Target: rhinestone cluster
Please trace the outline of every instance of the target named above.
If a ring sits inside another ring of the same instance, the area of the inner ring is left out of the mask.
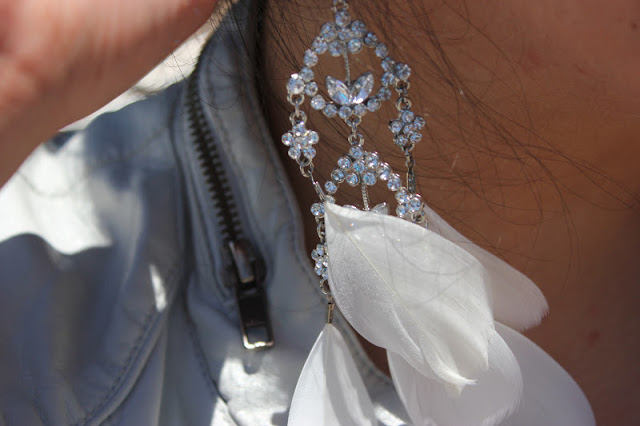
[[[323,112],[325,116],[332,118],[338,116],[346,121],[352,116],[363,117],[366,113],[378,111],[382,102],[390,100],[392,96],[390,87],[394,81],[406,81],[411,73],[408,65],[400,63],[396,64],[388,55],[388,47],[383,43],[378,42],[378,37],[373,33],[368,31],[363,21],[359,20],[352,21],[347,11],[343,10],[336,13],[335,22],[326,23],[322,27],[320,33],[313,41],[310,49],[305,51],[303,59],[304,67],[297,73],[292,75],[288,83],[287,87],[290,94],[299,95],[303,94],[312,98],[310,104],[313,109]],[[356,54],[362,51],[363,47],[371,48],[383,63],[383,70],[385,61],[394,63],[395,69],[385,71],[382,78],[382,84],[374,96],[370,96],[373,85],[373,76],[370,72],[364,74],[348,84],[330,76],[327,77],[326,86],[330,96],[330,100],[318,93],[318,85],[314,80],[313,68],[318,64],[319,55],[329,52],[333,56],[341,56],[347,53]]]
[[[329,295],[331,291],[326,287],[328,258],[324,229],[325,203],[335,203],[334,196],[342,183],[361,188],[364,208],[380,214],[389,214],[386,203],[379,204],[370,209],[367,188],[381,181],[393,192],[397,205],[395,212],[397,216],[425,226],[425,204],[415,190],[412,149],[422,138],[422,130],[425,126],[425,120],[412,111],[408,93],[411,68],[406,64],[398,62],[390,57],[387,45],[379,41],[377,35],[368,30],[363,21],[350,19],[346,0],[334,0],[334,21],[324,24],[308,50],[304,54],[302,68],[291,76],[287,83],[288,100],[296,108],[290,117],[292,128],[282,136],[282,142],[289,148],[288,155],[299,163],[302,175],[311,180],[320,200],[311,206],[311,212],[317,223],[320,242],[312,252],[311,256],[315,263],[315,272],[320,277],[321,289]],[[314,178],[313,160],[316,155],[315,145],[320,141],[317,132],[306,128],[306,113],[300,109],[306,97],[310,98],[310,107],[330,118],[339,117],[351,128],[348,140],[350,146],[348,152],[338,159],[337,164],[324,184],[320,185]],[[405,154],[408,170],[406,187],[399,174],[395,173],[387,163],[380,160],[378,153],[366,151],[363,147],[365,137],[357,130],[361,120],[367,113],[379,111],[382,103],[391,99],[395,90],[397,94],[396,108],[399,116],[388,123],[394,142]],[[327,52],[332,56],[345,58],[346,78],[341,80],[332,76],[326,76],[325,85],[328,98],[319,92],[319,86],[315,79],[314,68],[318,63],[319,57]],[[365,72],[354,79],[350,78],[349,55],[359,54],[365,48],[371,49],[380,60],[382,71],[378,89],[374,90],[376,78],[372,72]]]
[[[301,156],[311,160],[316,156],[316,151],[313,145],[317,144],[319,140],[318,133],[312,130],[307,130],[304,122],[302,122],[293,126],[292,130],[283,134],[281,140],[284,145],[289,147],[288,156],[295,160],[299,160]]]
[[[312,259],[315,261],[315,265],[314,270],[317,275],[321,277],[321,279],[326,280],[327,276],[328,257],[327,255],[326,244],[318,244],[311,254]]]
[[[417,116],[409,109],[400,109],[398,118],[389,122],[389,128],[394,135],[394,143],[402,149],[404,149],[410,146],[412,147],[422,139],[421,129],[425,126],[425,120],[421,117]]]

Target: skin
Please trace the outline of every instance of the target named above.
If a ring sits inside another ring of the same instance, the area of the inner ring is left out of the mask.
[[[427,118],[427,132],[414,151],[418,173],[418,191],[425,201],[461,232],[535,280],[549,301],[550,312],[539,327],[525,333],[559,362],[574,377],[589,398],[600,425],[634,424],[636,418],[634,406],[639,397],[640,369],[636,359],[640,344],[640,317],[637,303],[640,299],[640,215],[640,169],[638,165],[640,123],[640,4],[630,1],[529,1],[513,0],[390,2],[376,2],[350,1],[351,16],[363,19],[389,46],[393,57],[413,66],[410,94],[415,111]],[[294,70],[290,57],[300,58],[323,23],[332,20],[331,11],[315,1],[298,0],[297,5],[270,3],[263,47],[269,94],[268,112],[274,140],[289,128],[285,82]],[[309,126],[322,136],[315,163],[316,176],[328,176],[338,156],[346,151],[346,125],[338,119],[330,121],[312,111]],[[361,125],[368,149],[375,150],[398,171],[404,170],[404,161],[386,129],[392,110],[365,116]],[[313,190],[283,149],[282,156],[304,213],[315,200]],[[316,68],[316,80],[322,85],[325,74],[344,78],[343,64],[325,54]],[[309,250],[316,244],[315,223],[310,214],[304,214]],[[383,370],[387,369],[384,350],[365,345],[373,361]],[[357,192],[342,200],[338,192],[338,202],[358,203]],[[374,203],[385,198],[385,190],[373,191]],[[365,68],[379,65],[361,54]],[[436,34],[441,50],[436,49],[428,34]],[[448,68],[444,69],[441,52],[446,55]]]
[[[427,202],[460,231],[531,277],[542,289],[550,304],[550,315],[527,335],[552,355],[580,384],[593,406],[599,425],[633,424],[640,379],[638,316],[640,264],[636,258],[640,250],[638,136],[640,127],[640,4],[632,1],[560,0],[523,1],[476,0],[371,2],[351,0],[351,15],[360,17],[386,41],[394,57],[413,66],[411,95],[415,111],[429,119],[425,137],[416,149],[419,191]],[[138,79],[208,18],[216,2],[205,0],[92,1],[0,0],[0,155],[0,184],[6,181],[38,143],[64,125],[98,108]],[[289,126],[282,108],[285,81],[295,69],[290,58],[300,58],[321,24],[332,19],[329,7],[314,0],[269,3],[262,49],[270,123],[275,141]],[[322,143],[315,163],[318,176],[327,176],[342,148],[345,128],[311,114],[311,125],[320,132]],[[399,171],[404,163],[391,143],[386,124],[391,116],[388,110],[362,120],[367,146],[379,151]],[[296,165],[282,153],[303,213],[314,200],[308,181],[301,178]],[[343,77],[342,64],[334,61],[318,68],[318,74]],[[305,213],[308,246],[315,245],[315,222]],[[367,345],[371,358],[384,370],[384,353]],[[371,193],[383,200],[385,191]],[[375,65],[362,59],[361,67]]]
[[[0,0],[0,111],[0,185],[4,184],[30,152],[41,142],[49,138],[58,129],[92,112],[125,90],[151,69],[208,19],[215,5],[216,0],[150,0],[140,1],[118,0],[99,1],[81,0]]]

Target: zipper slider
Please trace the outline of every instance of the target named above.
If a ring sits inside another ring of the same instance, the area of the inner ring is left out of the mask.
[[[243,341],[245,348],[251,350],[263,349],[273,346],[274,342],[271,325],[267,309],[267,298],[256,272],[256,261],[249,244],[244,239],[228,242],[228,247],[231,254],[236,279],[233,287],[240,318]]]

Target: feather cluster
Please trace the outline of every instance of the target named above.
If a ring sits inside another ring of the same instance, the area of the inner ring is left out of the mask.
[[[504,262],[470,242],[428,208],[427,213],[430,230],[396,217],[325,204],[325,224],[329,256],[328,277],[333,296],[343,315],[356,331],[373,344],[385,348],[394,384],[412,422],[416,425],[495,425],[499,424],[530,425],[595,425],[588,402],[571,377],[541,349],[513,329],[521,330],[537,324],[547,311],[547,304],[541,292],[531,280]],[[289,425],[309,424],[309,417],[298,417],[300,404],[314,394],[315,403],[322,401],[323,412],[337,412],[336,404],[323,395],[328,386],[333,399],[342,391],[340,398],[350,401],[348,411],[368,413],[372,404],[360,379],[341,338],[333,327],[326,326],[305,365],[294,397]],[[356,419],[345,416],[314,424],[372,424],[369,415],[362,414]],[[307,377],[320,375],[321,363],[325,385],[309,390]],[[345,378],[338,386],[329,384],[337,380],[336,374]],[[547,416],[541,424],[541,415]]]

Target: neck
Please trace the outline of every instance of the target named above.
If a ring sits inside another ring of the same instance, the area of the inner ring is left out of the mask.
[[[410,95],[416,112],[428,119],[425,137],[415,151],[419,191],[426,202],[470,239],[508,261],[539,284],[550,304],[550,315],[528,335],[560,362],[584,388],[601,424],[620,419],[620,413],[633,413],[631,404],[639,397],[631,391],[640,379],[640,368],[634,357],[640,347],[637,333],[640,266],[640,223],[638,212],[640,168],[636,166],[640,145],[634,142],[640,132],[638,106],[616,95],[618,87],[602,86],[594,76],[576,72],[575,64],[564,66],[554,48],[522,31],[522,22],[506,17],[512,10],[469,10],[463,18],[453,6],[416,10],[415,5],[394,1],[392,13],[381,4],[375,10],[368,2],[350,4],[351,15],[363,19],[389,46],[394,57],[413,66]],[[262,48],[268,113],[274,140],[290,128],[285,85],[290,74],[300,69],[301,58],[323,23],[333,20],[329,5],[311,0],[301,0],[284,5],[269,2]],[[338,157],[346,150],[346,125],[338,119],[328,120],[311,111],[309,125],[321,135],[315,166],[317,177],[328,176]],[[375,150],[398,171],[403,170],[404,158],[393,145],[387,126],[390,115],[384,110],[364,117],[361,127],[369,150]],[[283,149],[283,160],[304,213],[308,249],[316,245],[315,224],[308,207],[317,199],[312,187]],[[345,65],[335,60],[322,66],[329,54],[324,54],[316,70],[316,81],[323,82],[325,75],[343,76]]]

